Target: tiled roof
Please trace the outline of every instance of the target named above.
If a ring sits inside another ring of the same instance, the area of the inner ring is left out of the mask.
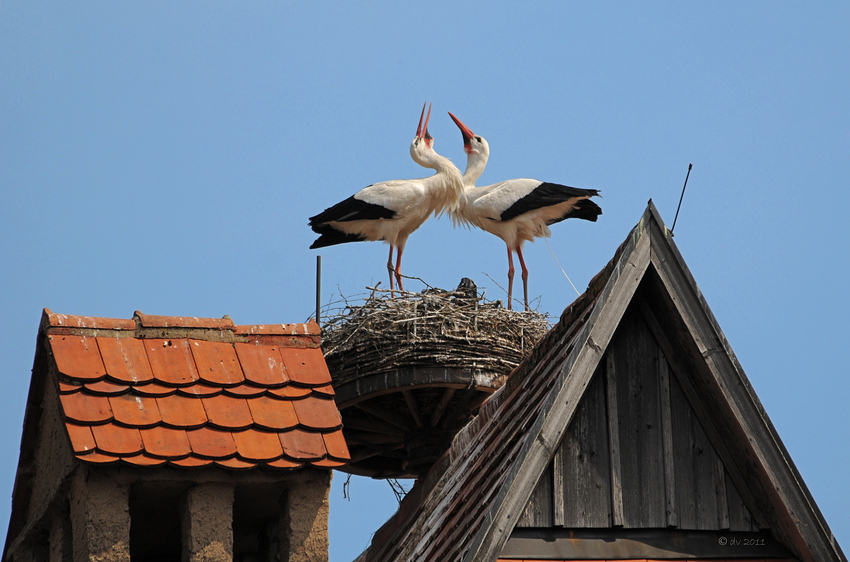
[[[112,319],[54,314],[45,308],[42,325],[46,346],[53,360],[65,423],[75,456],[82,461],[95,464],[122,462],[139,466],[171,465],[184,467],[217,466],[234,469],[247,469],[259,466],[288,469],[309,465],[330,468],[343,465],[349,458],[329,374],[321,351],[319,327],[314,323],[246,326],[237,326],[227,317],[220,319],[153,316],[137,313],[132,320]]]
[[[397,513],[375,534],[370,548],[358,558],[358,562],[369,562],[403,560],[455,560],[467,549],[484,522],[485,515],[524,443],[529,426],[534,420],[569,356],[624,248],[624,243],[611,261],[589,284],[588,289],[563,312],[560,320],[508,378],[505,385],[491,396],[482,406],[477,417],[466,426],[454,439],[451,447],[436,464],[423,481],[418,481],[402,502]]]

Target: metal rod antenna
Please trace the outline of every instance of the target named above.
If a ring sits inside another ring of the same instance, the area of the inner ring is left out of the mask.
[[[674,230],[684,195],[688,180],[690,172],[692,168],[692,163],[689,163],[688,171],[686,177],[680,199],[677,209],[672,228],[670,230],[671,236]]]
[[[317,255],[316,268],[316,313],[315,315],[316,323],[320,325],[321,290],[321,255]]]

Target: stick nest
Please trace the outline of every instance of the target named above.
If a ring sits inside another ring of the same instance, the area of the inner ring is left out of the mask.
[[[389,291],[374,289],[362,304],[356,305],[344,299],[334,309],[326,308],[322,345],[327,363],[336,384],[343,383],[363,375],[394,371],[406,367],[440,367],[478,369],[483,374],[502,376],[509,374],[531,350],[534,345],[550,328],[547,315],[535,311],[523,312],[509,311],[502,307],[501,301],[488,301],[478,294],[474,283],[465,278],[454,292],[431,288],[418,293],[405,293],[404,298],[390,298]]]

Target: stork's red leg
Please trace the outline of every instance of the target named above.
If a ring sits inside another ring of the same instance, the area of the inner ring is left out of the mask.
[[[528,290],[527,286],[528,272],[522,253],[521,247],[519,244],[516,249],[517,254],[522,270],[522,277],[524,289],[524,300],[525,310],[528,311],[529,310],[528,299]]]
[[[394,247],[390,243],[389,250],[389,255],[387,264],[387,268],[389,273],[389,278],[390,286],[391,298],[394,298],[394,279],[393,258],[393,253]]]
[[[395,271],[396,278],[399,288],[400,292],[402,292],[402,296],[404,296],[403,293],[404,290],[403,283],[400,271],[403,248],[400,246],[397,252],[397,259]]]
[[[512,253],[511,249],[508,245],[507,250],[509,264],[508,275],[509,284],[508,282],[508,310],[512,310],[512,289],[515,270],[514,269]]]

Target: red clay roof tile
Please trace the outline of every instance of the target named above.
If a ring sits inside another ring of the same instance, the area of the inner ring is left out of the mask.
[[[226,468],[235,469],[250,469],[255,467],[257,463],[245,461],[237,458],[230,458],[232,459],[216,460],[215,464]]]
[[[247,403],[246,399],[232,397],[224,395],[217,396],[201,399],[207,414],[210,423],[219,428],[227,430],[238,430],[245,429],[251,426],[254,421]]]
[[[242,384],[237,386],[225,388],[223,393],[233,396],[245,398],[252,398],[261,396],[267,393],[267,389],[262,387],[246,384]]]
[[[289,385],[282,387],[269,389],[268,393],[280,398],[289,399],[296,399],[303,398],[312,394],[312,389],[303,387],[297,387],[293,385]]]
[[[78,316],[62,314],[56,314],[45,307],[44,315],[49,325],[54,327],[65,326],[63,327],[117,330],[135,330],[135,322],[131,319],[117,319],[83,316]]]
[[[94,337],[63,335],[48,336],[59,373],[74,379],[95,381],[103,377],[106,373],[96,341]]]
[[[105,464],[114,463],[119,461],[119,457],[110,455],[106,455],[99,453],[95,452],[91,452],[83,455],[77,455],[77,459],[78,458],[84,461],[94,463],[101,464]]]
[[[136,315],[138,322],[54,315],[41,323],[49,351],[54,355],[62,409],[69,438],[77,459],[101,465],[120,461],[142,467],[170,464],[181,467],[207,466],[213,463],[232,469],[247,469],[261,465],[279,469],[294,469],[309,463],[316,467],[339,467],[348,457],[327,369],[318,344],[319,329],[315,324],[234,327],[229,320]],[[228,343],[238,331],[244,341]],[[156,339],[142,329],[156,328]]]
[[[317,397],[313,399],[307,399],[293,400],[292,403],[301,426],[306,428],[321,429],[334,429],[343,427],[339,412],[333,399]]]
[[[329,385],[320,386],[312,388],[312,392],[326,396],[333,397],[335,394],[332,384],[327,384]]]
[[[146,453],[158,457],[173,459],[189,456],[192,452],[191,446],[185,430],[179,429],[173,429],[163,426],[159,426],[148,429],[144,429],[140,431]]]
[[[122,393],[127,391],[131,388],[128,385],[118,384],[105,380],[99,380],[101,381],[91,382],[84,385],[86,389],[93,394],[103,395],[108,396]]]
[[[131,456],[127,456],[121,457],[121,461],[122,460],[131,464],[139,466],[143,466],[147,467],[154,466],[158,466],[164,464],[167,460],[152,457],[145,454],[141,454],[139,455]]]
[[[266,463],[269,465],[276,468],[281,468],[290,469],[299,468],[305,464],[301,462],[296,462],[283,458]]]
[[[263,346],[239,342],[233,345],[237,354],[246,379],[256,384],[267,387],[284,385],[290,381],[282,359],[279,354],[277,346]]]
[[[350,460],[350,454],[345,440],[341,432],[335,432],[322,435],[329,457],[338,461],[346,461]]]
[[[331,378],[321,350],[317,348],[281,348],[280,352],[290,378],[294,382],[310,386],[326,385],[331,383]]]
[[[83,426],[70,423],[66,423],[66,428],[71,439],[73,449],[75,453],[83,453],[88,451],[92,451],[96,449],[96,444],[90,428],[89,426]]]
[[[208,427],[204,427],[199,429],[186,432],[188,438],[194,455],[216,459],[228,458],[236,454],[236,446],[230,431],[223,431]]]
[[[77,392],[83,389],[82,385],[78,384],[73,384],[69,382],[59,380],[59,389],[62,394]]]
[[[234,432],[233,435],[239,457],[251,461],[267,461],[276,459],[281,457],[283,452],[280,440],[277,433],[267,432],[252,430],[241,432]]]
[[[321,335],[320,328],[316,322],[312,321],[305,324],[279,324],[236,326],[235,333],[239,334],[262,335],[307,335],[312,336]]]
[[[311,465],[318,467],[329,468],[337,468],[346,463],[329,459],[321,459],[323,460],[311,461]]]
[[[138,429],[134,428],[128,428],[113,424],[104,424],[91,427],[92,432],[99,452],[115,455],[131,455],[139,453],[145,449]]]
[[[199,375],[203,381],[211,384],[228,386],[238,384],[245,380],[237,355],[232,344],[227,343],[193,340],[190,346]]]
[[[83,392],[68,394],[61,394],[60,399],[66,418],[72,421],[87,425],[106,422],[112,420],[112,411],[107,397],[90,395]]]
[[[326,455],[327,451],[321,434],[297,429],[278,434],[283,448],[284,454],[288,457],[295,460],[304,460],[309,461],[320,460]]]
[[[145,348],[154,376],[160,383],[177,386],[188,385],[199,380],[199,376],[190,350],[188,339],[157,339],[145,340]]]
[[[128,426],[140,428],[145,427],[151,427],[163,421],[155,398],[128,394],[123,394],[118,396],[112,396],[108,398],[115,421]]]
[[[134,386],[133,389],[136,393],[147,396],[159,397],[172,395],[176,393],[176,388],[162,385],[154,382],[142,385]]]
[[[130,383],[140,383],[153,381],[153,374],[145,350],[143,341],[133,338],[98,337],[97,341],[107,373],[110,377],[119,381]]]
[[[209,459],[202,459],[192,456],[194,457],[188,457],[181,459],[171,459],[169,462],[172,464],[183,467],[191,467],[191,468],[207,466],[213,463],[213,461]]]
[[[295,409],[290,401],[273,399],[269,397],[260,397],[247,400],[254,422],[263,429],[276,430],[294,429],[298,424],[298,420]]]
[[[216,329],[233,330],[235,326],[230,318],[226,317],[220,319],[216,318],[180,317],[149,315],[136,311],[134,315],[139,321],[140,326],[144,327],[165,328],[209,328]]]
[[[173,427],[189,429],[203,426],[208,420],[206,412],[200,399],[187,399],[180,396],[173,395],[169,396],[157,397],[156,399],[163,423]]]
[[[218,386],[214,386],[198,382],[189,386],[178,388],[177,393],[193,397],[211,397],[222,393],[222,388]]]

